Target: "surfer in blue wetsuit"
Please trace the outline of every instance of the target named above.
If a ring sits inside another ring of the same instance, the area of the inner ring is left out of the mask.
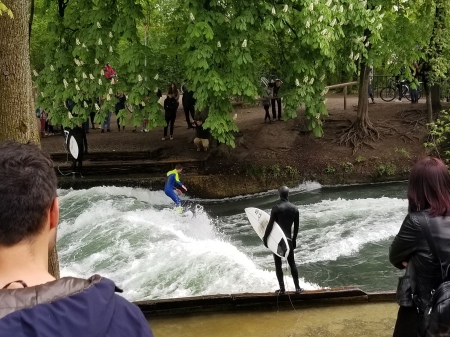
[[[178,196],[182,193],[181,189],[187,192],[187,188],[184,185],[179,179],[179,173],[181,173],[183,169],[181,165],[177,164],[174,170],[167,172],[167,180],[164,189],[165,194],[173,200],[178,211],[182,211],[181,204],[181,200]]]
[[[280,200],[280,202],[272,208],[269,222],[266,228],[263,240],[266,247],[268,238],[271,233],[274,223],[276,221],[283,231],[289,243],[289,253],[287,259],[295,286],[295,293],[300,294],[303,290],[299,285],[298,273],[294,257],[294,250],[296,247],[296,242],[299,226],[299,212],[297,207],[288,201],[289,191],[288,187],[283,186],[278,189]],[[275,292],[278,295],[283,295],[285,292],[285,287],[283,278],[282,263],[281,257],[280,257],[273,253],[275,263],[276,273],[280,289]],[[292,224],[294,228],[292,233]]]

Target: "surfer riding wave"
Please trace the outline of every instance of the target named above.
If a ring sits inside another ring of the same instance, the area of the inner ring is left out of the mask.
[[[167,180],[164,189],[165,194],[173,200],[178,211],[182,211],[181,205],[181,201],[180,197],[178,196],[182,194],[181,188],[187,193],[187,189],[184,185],[179,179],[179,173],[181,173],[183,169],[182,165],[177,164],[174,170],[167,172]]]

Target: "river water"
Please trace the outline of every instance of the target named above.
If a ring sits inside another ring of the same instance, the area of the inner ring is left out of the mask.
[[[61,210],[61,216],[57,242],[61,267],[61,275],[85,277],[97,273],[112,279],[124,290],[124,296],[130,300],[159,299],[211,294],[224,294],[246,292],[270,292],[278,288],[272,256],[251,227],[244,213],[244,207],[258,207],[268,212],[278,199],[276,191],[221,200],[187,199],[186,206],[198,209],[194,218],[184,217],[173,210],[170,199],[161,191],[122,187],[95,187],[87,190],[59,190]],[[291,190],[290,201],[299,207],[300,215],[300,227],[295,255],[300,277],[300,286],[306,289],[352,285],[359,286],[363,291],[393,290],[401,273],[391,266],[388,260],[389,245],[407,213],[406,183],[402,183],[333,187],[323,187],[316,183],[305,183]],[[289,272],[285,270],[287,290],[295,290]]]

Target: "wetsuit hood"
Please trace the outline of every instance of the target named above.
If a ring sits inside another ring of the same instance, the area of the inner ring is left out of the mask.
[[[289,201],[288,200],[289,192],[289,188],[285,186],[281,186],[278,190],[279,196],[281,200]]]

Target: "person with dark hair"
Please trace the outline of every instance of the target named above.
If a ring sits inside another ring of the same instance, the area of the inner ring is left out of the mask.
[[[187,192],[187,188],[179,179],[179,173],[182,173],[183,167],[179,164],[177,164],[174,170],[167,172],[167,180],[164,189],[165,194],[173,200],[177,209],[181,212],[182,211],[181,204],[181,200],[178,196],[182,194],[181,188],[182,189]]]
[[[35,145],[9,142],[0,145],[0,215],[0,330],[2,336],[25,336],[29,337],[58,336],[70,337],[87,336],[107,336],[148,337],[153,336],[146,319],[139,308],[114,292],[120,291],[111,280],[95,275],[88,279],[66,277],[56,280],[48,271],[49,252],[54,249],[56,242],[57,227],[59,219],[59,199],[57,193],[57,180],[53,164],[49,156]]]
[[[415,164],[410,172],[407,195],[408,199],[408,212],[401,226],[390,247],[389,254],[389,259],[392,265],[399,269],[407,269],[411,284],[411,290],[414,297],[413,303],[402,303],[399,309],[393,336],[417,336],[419,323],[425,309],[431,298],[432,291],[438,287],[443,280],[439,258],[434,253],[427,241],[426,230],[430,233],[441,259],[448,265],[450,261],[450,178],[447,166],[439,159],[432,157],[426,157]],[[403,296],[398,291],[397,296]],[[450,329],[450,320],[447,327]]]
[[[202,146],[204,151],[208,151],[209,145],[209,141],[210,133],[208,129],[204,129],[203,124],[203,118],[200,117],[192,123],[193,127],[195,127],[196,131],[196,136],[194,139],[194,143],[197,147],[197,151],[200,151]]]
[[[167,139],[167,133],[169,125],[170,125],[170,140],[173,140],[173,136],[174,124],[176,119],[176,115],[178,104],[171,89],[169,89],[169,91],[165,100],[164,99],[164,104],[165,116],[166,126],[164,126],[164,135],[162,139],[163,141]]]
[[[296,247],[296,242],[299,226],[299,212],[297,207],[288,201],[289,192],[289,188],[285,186],[281,186],[278,190],[280,199],[280,202],[272,208],[269,221],[263,239],[264,244],[267,248],[267,241],[275,222],[278,224],[284,233],[289,243],[289,253],[287,259],[291,272],[295,287],[295,293],[300,294],[303,290],[299,285],[299,280],[298,273],[294,257],[294,250]],[[282,263],[281,257],[275,254],[273,254],[278,282],[280,287],[276,292],[277,295],[283,295],[285,292],[285,286],[283,278]],[[293,233],[292,230],[292,224],[293,226]]]
[[[123,93],[117,93],[116,97],[118,100],[116,104],[115,105],[115,112],[117,119],[117,124],[118,130],[120,133],[120,119],[118,116],[118,115],[120,111],[125,109],[125,103],[127,98],[125,94]],[[125,126],[124,124],[122,127],[122,131],[124,132]]]
[[[182,88],[183,92],[182,103],[184,111],[188,129],[193,128],[192,121],[191,123],[191,118],[194,119],[195,113],[195,107],[196,101],[194,97],[194,93],[191,89],[190,91],[185,83]]]
[[[269,83],[264,89],[264,91],[262,97],[262,104],[265,111],[264,124],[268,120],[270,124],[272,122],[269,111],[270,106],[271,102],[271,98],[273,95],[273,91],[274,83]]]
[[[102,122],[100,128],[101,126],[101,133],[104,133],[105,131],[105,125],[107,131],[105,132],[111,132],[110,127],[111,115],[112,115],[111,111],[108,110],[105,118]],[[99,107],[101,106],[103,102],[103,99],[100,95],[97,99],[97,103]]]
[[[279,120],[277,121],[281,121],[282,116],[282,112],[281,97],[279,97],[279,90],[281,86],[281,81],[280,79],[276,79],[274,84],[273,87],[273,96],[271,100],[272,110],[272,117],[274,121],[277,119]],[[275,104],[277,104],[278,110],[278,118],[277,118],[277,114]]]
[[[118,82],[117,81],[117,74],[116,72],[109,63],[106,63],[106,64],[103,69],[106,79],[110,80],[113,79],[114,79],[114,83]]]
[[[177,85],[173,82],[169,85],[168,91],[171,91],[173,95],[173,98],[176,100],[177,104],[177,109],[179,105],[179,98],[180,94],[178,90]]]

